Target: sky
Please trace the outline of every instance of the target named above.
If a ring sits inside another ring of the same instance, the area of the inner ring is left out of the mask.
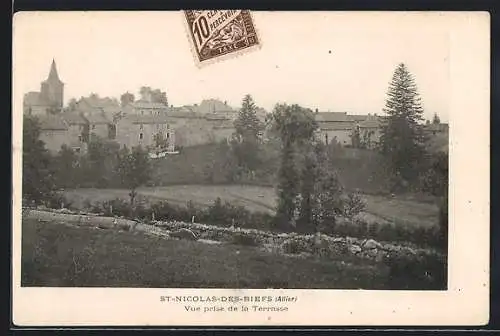
[[[167,92],[169,103],[175,106],[198,103],[203,99],[218,98],[237,108],[245,94],[251,94],[258,105],[270,111],[276,103],[295,103],[322,111],[338,111],[353,114],[382,113],[388,85],[398,63],[405,63],[414,77],[423,102],[425,119],[431,119],[436,112],[443,121],[448,121],[450,84],[449,61],[450,40],[446,24],[437,13],[299,12],[251,12],[261,44],[260,49],[201,67],[196,64],[182,11],[166,12],[26,12],[15,14],[13,32],[13,73],[14,101],[22,102],[23,93],[40,90],[40,82],[47,78],[52,60],[55,59],[60,78],[65,84],[64,102],[94,93],[119,99],[121,94],[128,91],[138,96],[140,86],[150,86]]]

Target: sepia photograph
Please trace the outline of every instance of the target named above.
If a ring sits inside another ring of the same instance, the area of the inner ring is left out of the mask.
[[[116,288],[278,290],[336,290],[442,292],[450,291],[451,228],[449,224],[450,166],[456,115],[452,107],[452,35],[446,24],[414,24],[403,14],[389,23],[378,15],[347,20],[325,12],[256,12],[245,10],[188,10],[150,13],[86,12],[22,12],[14,19],[14,107],[18,125],[20,175],[17,188],[19,219],[18,272],[20,288]],[[297,296],[273,296],[256,302],[297,301]],[[280,313],[289,307],[265,308],[250,305],[250,311]],[[254,302],[255,298],[241,291],[235,302]],[[180,302],[170,291],[158,300]],[[196,312],[199,307],[184,306],[184,310]]]

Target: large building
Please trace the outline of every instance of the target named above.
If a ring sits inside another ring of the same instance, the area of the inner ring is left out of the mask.
[[[64,83],[59,79],[55,61],[53,60],[51,65],[49,74],[47,79],[41,83],[40,92],[29,92],[24,95],[23,106],[24,113],[31,115],[44,115],[48,113],[52,113],[61,111],[63,106],[64,90]]]

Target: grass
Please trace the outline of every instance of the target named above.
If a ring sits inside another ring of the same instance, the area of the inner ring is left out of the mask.
[[[150,202],[164,200],[172,203],[185,205],[190,200],[199,205],[204,206],[211,205],[218,196],[224,201],[229,201],[235,204],[244,206],[251,211],[259,211],[273,213],[276,202],[276,195],[274,189],[269,187],[234,185],[176,185],[174,186],[140,188],[138,191],[140,199]],[[404,197],[391,198],[379,195],[363,195],[367,205],[366,211],[370,222],[386,223],[398,221],[407,225],[424,226],[430,226],[438,224],[438,208],[435,203],[429,202],[428,200],[422,201],[417,198],[408,196]],[[79,189],[75,190],[66,190],[65,195],[72,201],[74,206],[81,208],[85,199],[95,202],[119,198],[128,199],[128,190],[112,189]]]
[[[210,245],[198,242],[167,240],[138,233],[93,229],[85,227],[72,227],[63,223],[47,222],[43,223],[26,218],[23,222],[22,255],[22,286],[95,287],[142,287],[165,288],[293,288],[384,289],[388,282],[388,271],[385,266],[377,265],[364,260],[344,262],[336,260],[301,259],[268,253],[249,246],[241,246],[229,244],[217,245]]]

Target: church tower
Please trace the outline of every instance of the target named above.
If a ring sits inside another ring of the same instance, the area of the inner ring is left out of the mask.
[[[58,75],[55,61],[53,60],[51,65],[50,72],[48,77],[45,81],[41,83],[41,95],[46,102],[50,103],[51,106],[56,107],[62,109],[63,105],[64,83],[60,80]]]

